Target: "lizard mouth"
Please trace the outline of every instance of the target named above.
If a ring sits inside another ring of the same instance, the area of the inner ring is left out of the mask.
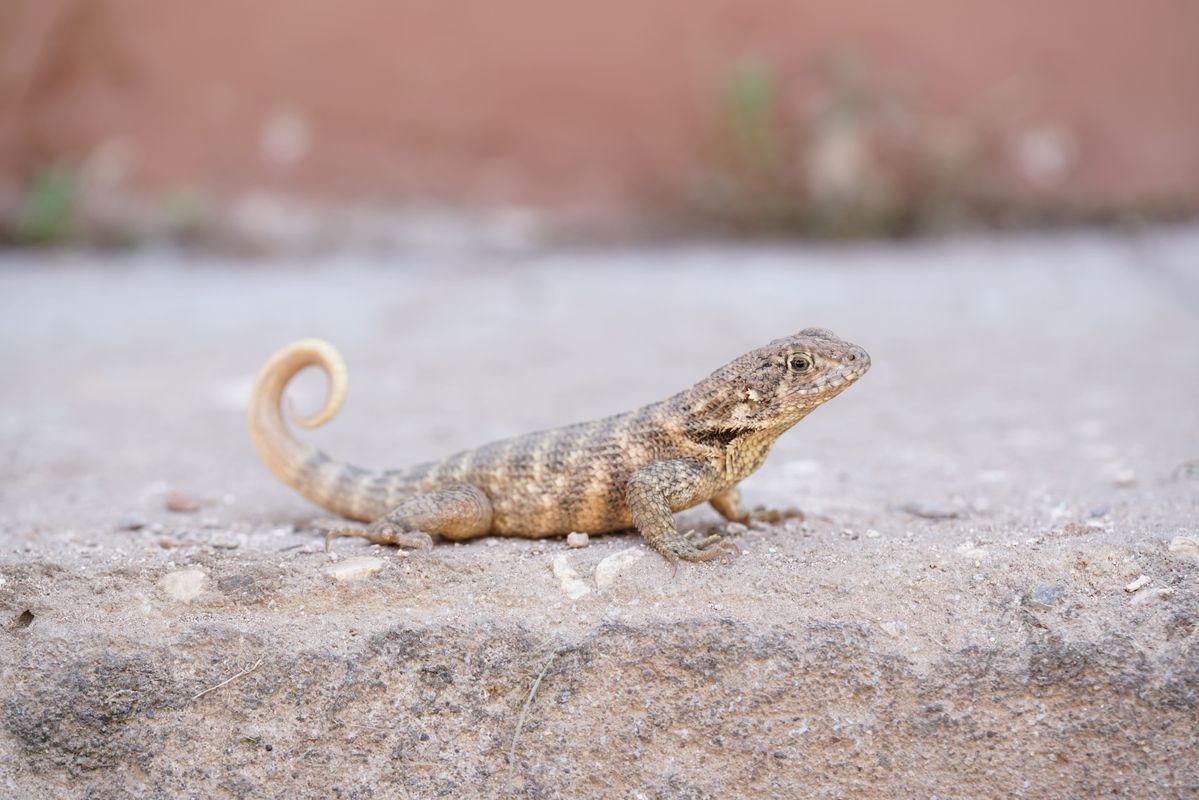
[[[870,364],[869,360],[864,360],[860,366],[848,367],[838,372],[824,375],[814,382],[801,388],[796,389],[789,393],[790,396],[811,396],[826,393],[831,390],[842,390],[860,378],[869,370]]]

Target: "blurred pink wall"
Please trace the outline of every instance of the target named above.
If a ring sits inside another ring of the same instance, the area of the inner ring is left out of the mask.
[[[56,158],[90,163],[102,180],[148,189],[188,186],[220,191],[262,187],[311,195],[392,201],[416,199],[486,204],[525,203],[619,209],[681,197],[718,157],[730,84],[740,65],[755,64],[775,88],[784,165],[803,165],[812,154],[812,125],[847,92],[866,104],[867,145],[965,169],[979,169],[1019,196],[1100,206],[1199,199],[1199,4],[1190,0],[859,0],[853,3],[806,0],[504,0],[203,0],[5,0],[0,15],[0,180],[14,184]],[[832,77],[840,60],[855,64],[849,89]]]

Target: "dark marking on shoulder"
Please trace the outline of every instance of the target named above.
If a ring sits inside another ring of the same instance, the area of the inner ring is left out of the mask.
[[[705,446],[725,448],[738,439],[753,432],[753,429],[747,428],[730,427],[698,431],[690,434],[688,438],[697,443]]]

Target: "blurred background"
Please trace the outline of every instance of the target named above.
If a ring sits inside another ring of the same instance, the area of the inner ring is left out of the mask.
[[[1183,0],[1131,2],[934,0],[829,3],[786,0],[664,0],[656,2],[361,0],[214,0],[198,4],[153,0],[4,0],[0,9],[0,229],[9,243],[134,244],[150,238],[253,247],[309,247],[364,242],[401,245],[470,236],[505,244],[548,236],[604,240],[663,235],[757,234],[855,238],[1055,223],[1173,220],[1193,214],[1199,195],[1199,5]]]
[[[250,448],[241,419],[254,373],[272,351],[295,338],[322,336],[343,349],[355,380],[346,412],[312,438],[345,457],[387,466],[440,456],[494,438],[612,413],[671,395],[738,354],[808,326],[827,326],[874,355],[871,376],[788,439],[752,490],[788,504],[835,507],[846,502],[839,482],[818,498],[815,468],[784,468],[788,452],[842,463],[853,448],[876,510],[930,494],[942,505],[974,492],[976,475],[1011,468],[1014,491],[1093,478],[1105,493],[1114,477],[1168,471],[1194,449],[1199,379],[1199,232],[1190,220],[1199,197],[1199,4],[1183,0],[1122,3],[1090,0],[781,2],[777,0],[550,1],[316,0],[0,0],[0,237],[0,328],[7,381],[0,393],[0,498],[8,498],[8,530],[19,537],[61,534],[61,524],[105,525],[129,508],[160,512],[164,486],[241,500],[229,517],[293,515],[309,507],[270,477]],[[1086,412],[1090,435],[1124,435],[1082,466],[1057,432]],[[319,404],[322,382],[306,374],[298,387],[310,408]],[[1155,383],[1109,366],[1146,361]]]

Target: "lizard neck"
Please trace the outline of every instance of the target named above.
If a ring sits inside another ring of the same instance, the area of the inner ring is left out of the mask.
[[[779,434],[770,430],[753,432],[737,438],[728,444],[724,451],[724,467],[727,479],[734,483],[742,480],[760,467],[767,457]]]

